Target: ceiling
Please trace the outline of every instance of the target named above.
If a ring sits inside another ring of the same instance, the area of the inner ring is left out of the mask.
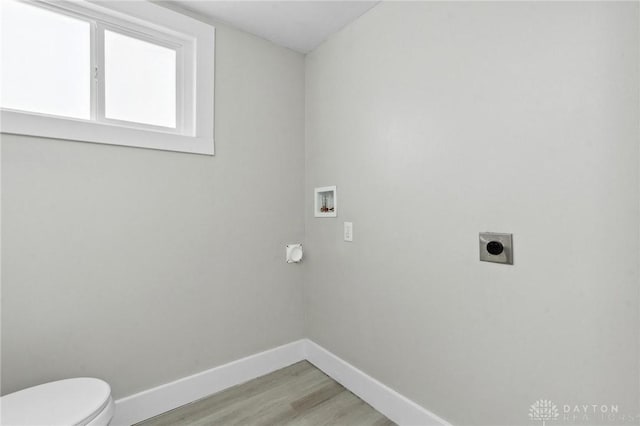
[[[292,49],[302,53],[308,53],[319,45],[331,35],[338,31],[376,5],[379,1],[228,1],[190,0],[173,2],[181,7],[207,16],[223,22],[278,44]]]

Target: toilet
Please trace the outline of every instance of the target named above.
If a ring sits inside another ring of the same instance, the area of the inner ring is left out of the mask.
[[[12,393],[1,397],[0,424],[6,426],[108,426],[114,414],[115,405],[111,396],[110,386],[102,380],[94,378],[72,378],[43,384]]]

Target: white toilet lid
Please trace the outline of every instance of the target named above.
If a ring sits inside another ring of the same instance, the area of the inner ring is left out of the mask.
[[[109,385],[100,379],[90,378],[73,378],[39,385],[6,395],[0,398],[1,408],[0,412],[1,418],[0,424],[4,426],[67,426],[85,425],[94,418],[108,405],[111,391]]]

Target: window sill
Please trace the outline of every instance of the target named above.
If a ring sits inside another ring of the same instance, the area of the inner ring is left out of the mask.
[[[77,141],[153,149],[210,155],[214,155],[213,126],[211,124],[210,135],[202,136],[190,136],[146,129],[140,129],[87,121],[2,110],[0,114],[0,132],[5,133]]]

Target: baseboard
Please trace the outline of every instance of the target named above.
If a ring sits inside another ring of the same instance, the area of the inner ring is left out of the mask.
[[[111,426],[128,426],[197,400],[225,389],[267,374],[305,359],[305,352],[306,340],[300,340],[279,347],[246,357],[148,390],[117,400],[115,414]]]
[[[335,380],[344,386],[374,408],[399,425],[442,426],[452,426],[448,422],[363,372],[320,346],[307,339],[305,343],[306,355],[307,360]]]
[[[448,422],[390,388],[308,339],[304,339],[243,358],[136,394],[117,400],[115,414],[111,426],[128,426],[163,413],[228,388],[267,374],[306,359],[397,424],[403,426],[452,426]]]

